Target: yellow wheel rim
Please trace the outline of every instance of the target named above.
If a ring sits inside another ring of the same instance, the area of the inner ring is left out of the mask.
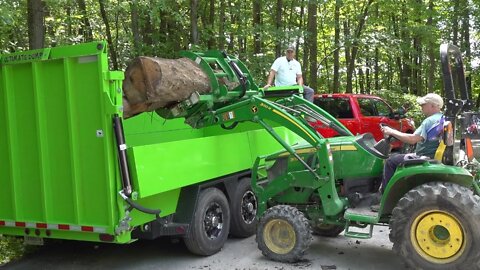
[[[417,216],[412,225],[410,233],[411,241],[417,253],[427,260],[433,263],[444,264],[452,262],[459,258],[463,254],[466,244],[466,242],[464,230],[457,218],[447,212],[438,210],[434,210],[425,212]]]
[[[286,221],[281,219],[273,219],[268,221],[264,228],[263,233],[264,241],[267,247],[273,252],[277,254],[286,254],[290,252],[294,248],[296,241],[296,234],[294,229],[292,225]]]

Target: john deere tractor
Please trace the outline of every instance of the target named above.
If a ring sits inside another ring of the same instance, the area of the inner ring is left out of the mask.
[[[478,186],[466,166],[452,166],[443,164],[458,164],[458,156],[454,148],[455,121],[459,115],[471,108],[470,101],[465,87],[460,87],[461,99],[456,99],[454,85],[462,85],[464,81],[453,81],[449,59],[455,58],[454,69],[463,75],[463,64],[457,47],[443,44],[441,50],[446,98],[445,125],[440,156],[442,161],[427,159],[409,160],[400,165],[386,187],[380,200],[379,212],[372,212],[371,205],[377,199],[374,195],[379,187],[383,171],[383,164],[389,155],[388,138],[377,143],[371,134],[324,139],[304,126],[298,128],[308,130],[302,136],[307,143],[297,147],[257,158],[253,169],[252,186],[258,201],[257,216],[259,220],[256,239],[259,248],[265,256],[275,261],[294,262],[301,259],[311,243],[311,234],[334,237],[344,231],[344,236],[363,239],[372,237],[373,226],[388,224],[394,251],[402,257],[412,269],[480,269],[480,202]],[[273,112],[279,108],[284,108],[293,114],[304,114],[317,119],[332,120],[336,129],[347,135],[347,130],[322,110],[293,97],[274,102],[278,108],[271,104],[258,105],[265,112]]]
[[[227,130],[241,128],[243,122],[253,122],[262,127],[284,148],[279,152],[256,158],[251,171],[251,184],[257,200],[245,206],[245,212],[252,213],[255,208],[258,221],[256,240],[259,248],[266,257],[280,262],[293,262],[301,259],[311,243],[311,234],[334,237],[344,231],[344,236],[363,239],[372,237],[373,226],[389,224],[391,231],[390,236],[395,251],[404,258],[408,265],[416,269],[480,269],[480,236],[477,232],[480,227],[480,198],[472,174],[464,167],[445,165],[438,160],[422,159],[407,161],[400,165],[384,190],[378,212],[372,212],[370,206],[376,199],[383,171],[383,164],[389,155],[388,138],[377,142],[371,134],[354,135],[327,112],[301,97],[302,87],[271,88],[267,90],[259,89],[243,64],[233,57],[214,51],[203,53],[185,53],[185,57],[194,60],[211,79],[212,92],[204,94],[193,93],[188,99],[155,111],[165,118],[184,117],[186,123],[196,128],[219,126]],[[456,100],[453,88],[446,88],[447,98],[446,123],[450,123],[444,132],[444,161],[451,160],[455,119],[468,103],[468,95]],[[335,129],[342,136],[325,139],[308,123],[313,121]],[[226,79],[237,84],[233,89],[217,82]],[[453,50],[448,45],[446,50],[442,50],[442,57],[449,59]],[[291,136],[277,133],[279,125],[291,131]],[[448,67],[444,77],[451,80],[451,73]]]

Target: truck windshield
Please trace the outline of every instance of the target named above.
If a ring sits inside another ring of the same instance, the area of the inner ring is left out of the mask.
[[[340,98],[326,97],[322,97],[314,100],[314,103],[329,113],[334,117],[338,119],[353,118],[353,114],[351,106],[348,98]]]

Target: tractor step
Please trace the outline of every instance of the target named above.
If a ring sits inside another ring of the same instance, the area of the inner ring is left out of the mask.
[[[377,203],[378,199],[375,194],[351,194],[354,196],[349,196],[350,198],[352,207],[346,210],[344,214],[344,217],[347,222],[344,235],[348,237],[364,239],[372,238],[373,227],[379,220],[379,213],[371,210],[371,204]],[[364,228],[369,227],[369,232],[364,232],[352,231],[351,228],[354,227],[359,228]],[[360,225],[358,226],[350,226],[355,223]]]
[[[356,231],[352,231],[350,230],[351,226],[347,223],[344,234],[346,237],[362,239],[368,239],[372,237],[373,233],[373,228],[374,224],[369,224],[369,229],[368,233]]]
[[[349,195],[349,199],[351,207],[345,211],[344,216],[345,219],[351,221],[363,223],[374,224],[378,222],[379,218],[379,213],[371,210],[372,204],[377,204],[380,198],[377,197],[378,195],[374,193],[368,194],[362,194],[357,193]]]
[[[359,207],[347,209],[344,214],[344,218],[347,220],[359,222],[364,223],[374,224],[378,222],[379,218],[378,212],[375,212],[371,210],[370,205]]]

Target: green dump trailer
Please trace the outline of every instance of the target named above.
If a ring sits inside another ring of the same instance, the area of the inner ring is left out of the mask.
[[[199,255],[210,255],[220,250],[229,234],[240,237],[248,236],[254,233],[256,209],[256,200],[250,188],[250,170],[256,158],[283,148],[267,132],[251,123],[241,123],[235,130],[227,130],[217,126],[195,129],[185,124],[183,118],[166,120],[153,113],[145,113],[122,121],[122,89],[123,71],[109,71],[106,42],[94,42],[85,44],[28,51],[2,55],[0,60],[0,185],[2,192],[0,199],[0,234],[25,237],[29,242],[40,242],[44,239],[64,239],[100,242],[129,243],[138,239],[152,239],[167,235],[175,235],[183,237],[189,250]],[[283,127],[275,127],[276,133],[293,146],[300,138]],[[124,193],[126,186],[131,193],[127,198]]]

